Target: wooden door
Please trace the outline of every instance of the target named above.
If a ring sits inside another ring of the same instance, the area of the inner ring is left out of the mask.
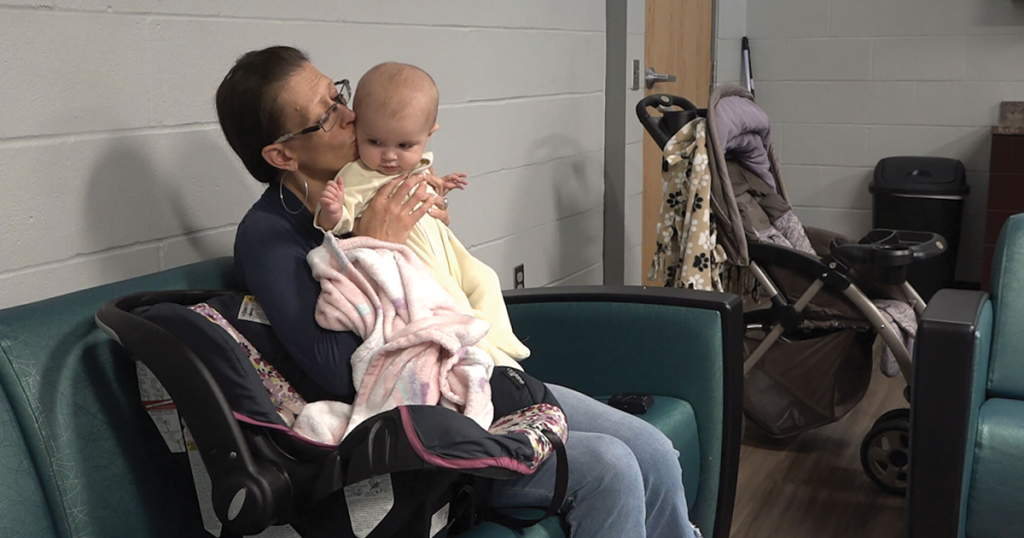
[[[711,60],[713,0],[646,0],[645,68],[654,68],[658,73],[676,75],[676,81],[658,83],[646,90],[645,95],[657,93],[673,94],[686,98],[699,107],[705,107],[708,102],[712,68]],[[655,248],[656,225],[662,201],[661,152],[656,143],[645,133],[643,147],[642,261],[641,272],[644,285],[659,285],[663,283],[648,280],[647,275]]]

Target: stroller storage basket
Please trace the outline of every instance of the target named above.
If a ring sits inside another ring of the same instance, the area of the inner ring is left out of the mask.
[[[744,410],[749,419],[773,437],[786,437],[828,424],[841,418],[859,402],[866,392],[871,378],[873,333],[853,329],[842,329],[831,331],[816,330],[803,333],[798,337],[778,341],[758,364],[749,371],[745,379]],[[745,346],[748,353],[760,343],[763,333],[749,332],[746,337]]]

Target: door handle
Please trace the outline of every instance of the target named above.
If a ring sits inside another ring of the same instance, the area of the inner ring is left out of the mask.
[[[676,82],[676,76],[668,74],[660,74],[655,71],[653,67],[649,67],[646,72],[645,78],[646,86],[649,89],[653,88],[654,84],[661,82]]]

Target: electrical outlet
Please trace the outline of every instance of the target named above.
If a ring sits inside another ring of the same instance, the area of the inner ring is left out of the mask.
[[[513,288],[518,289],[525,288],[524,264],[520,264],[515,266],[513,270],[514,274],[513,279]]]

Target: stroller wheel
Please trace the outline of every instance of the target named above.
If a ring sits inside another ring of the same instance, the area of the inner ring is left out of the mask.
[[[873,427],[884,422],[887,422],[891,420],[900,419],[909,421],[910,409],[906,408],[898,408],[889,411],[881,415],[874,423]]]
[[[877,422],[865,437],[861,446],[861,462],[866,473],[873,482],[885,491],[898,495],[906,495],[910,441],[909,430],[909,417],[897,417],[890,420]],[[891,413],[902,410],[895,410]]]

